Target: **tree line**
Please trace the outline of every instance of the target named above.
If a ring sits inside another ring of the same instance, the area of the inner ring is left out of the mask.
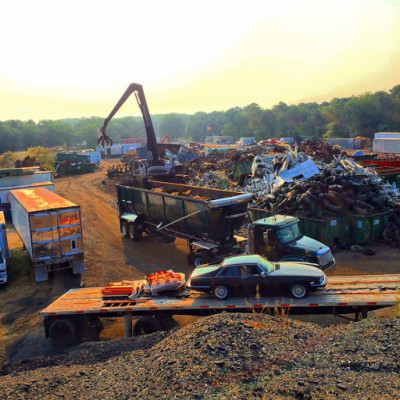
[[[157,136],[161,138],[167,134],[173,141],[180,140],[204,141],[207,135],[223,135],[232,136],[235,140],[244,136],[253,136],[258,140],[276,137],[288,137],[305,136],[319,138],[326,137],[352,137],[361,136],[372,138],[375,132],[384,131],[400,131],[400,84],[387,92],[381,91],[344,98],[334,98],[331,102],[315,103],[303,103],[291,105],[281,102],[270,109],[263,109],[256,102],[243,107],[236,107],[223,111],[214,111],[210,113],[198,112],[192,115],[177,113],[151,115]],[[81,147],[95,148],[97,144],[97,131],[102,125],[104,118],[92,117],[59,120],[23,121],[16,120],[0,121],[0,154],[9,151],[23,151],[34,146],[53,147],[65,145],[69,148]],[[108,135],[117,143],[124,138],[145,137],[145,131],[142,117],[113,118],[107,128]]]

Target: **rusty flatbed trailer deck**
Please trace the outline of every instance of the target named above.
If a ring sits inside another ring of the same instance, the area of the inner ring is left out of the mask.
[[[125,316],[125,336],[132,336],[132,317],[153,317],[160,320],[176,315],[208,315],[223,311],[234,312],[248,312],[254,309],[273,309],[277,307],[285,307],[290,308],[290,314],[346,314],[353,313],[366,317],[368,311],[392,306],[400,300],[400,274],[387,275],[343,276],[330,277],[325,289],[312,292],[305,299],[292,299],[288,297],[244,298],[233,297],[224,301],[219,301],[209,295],[192,291],[188,297],[140,297],[138,301],[122,300],[105,300],[102,296],[102,287],[71,289],[39,313],[44,320],[46,337],[50,336],[57,343],[56,336],[60,336],[60,332],[73,329],[78,332],[79,320],[86,318]],[[151,328],[160,328],[162,323]]]

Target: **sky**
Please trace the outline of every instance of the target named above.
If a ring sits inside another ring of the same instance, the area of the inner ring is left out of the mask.
[[[257,103],[263,108],[270,108],[282,101],[288,104],[329,101],[335,97],[344,97],[382,90],[387,91],[400,83],[400,0],[204,0],[200,1],[182,0],[116,0],[112,1],[94,0],[0,0],[1,23],[0,28],[0,122],[10,119],[33,120],[91,117],[106,117],[131,82],[142,83],[151,114],[211,112]],[[132,96],[119,111],[116,117],[141,114]]]

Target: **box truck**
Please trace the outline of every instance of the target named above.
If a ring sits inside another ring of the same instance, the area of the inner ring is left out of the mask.
[[[48,279],[48,273],[57,270],[71,268],[74,274],[84,273],[83,248],[83,243],[81,223],[80,207],[68,200],[44,188],[32,188],[28,189],[13,190],[10,192],[11,208],[13,223],[30,256],[35,272],[36,281],[43,281]]]

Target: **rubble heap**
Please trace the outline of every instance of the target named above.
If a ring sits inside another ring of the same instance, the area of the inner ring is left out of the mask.
[[[272,188],[261,185],[265,180],[253,181],[251,187],[247,187],[247,191],[255,190],[257,207],[269,210],[274,213],[287,214],[308,218],[327,219],[351,214],[365,216],[390,210],[400,198],[398,190],[385,182],[371,169],[361,167],[346,157],[340,156],[335,158],[330,164],[318,163],[320,174],[314,175],[306,180],[294,180],[290,183],[286,182],[278,187]]]

